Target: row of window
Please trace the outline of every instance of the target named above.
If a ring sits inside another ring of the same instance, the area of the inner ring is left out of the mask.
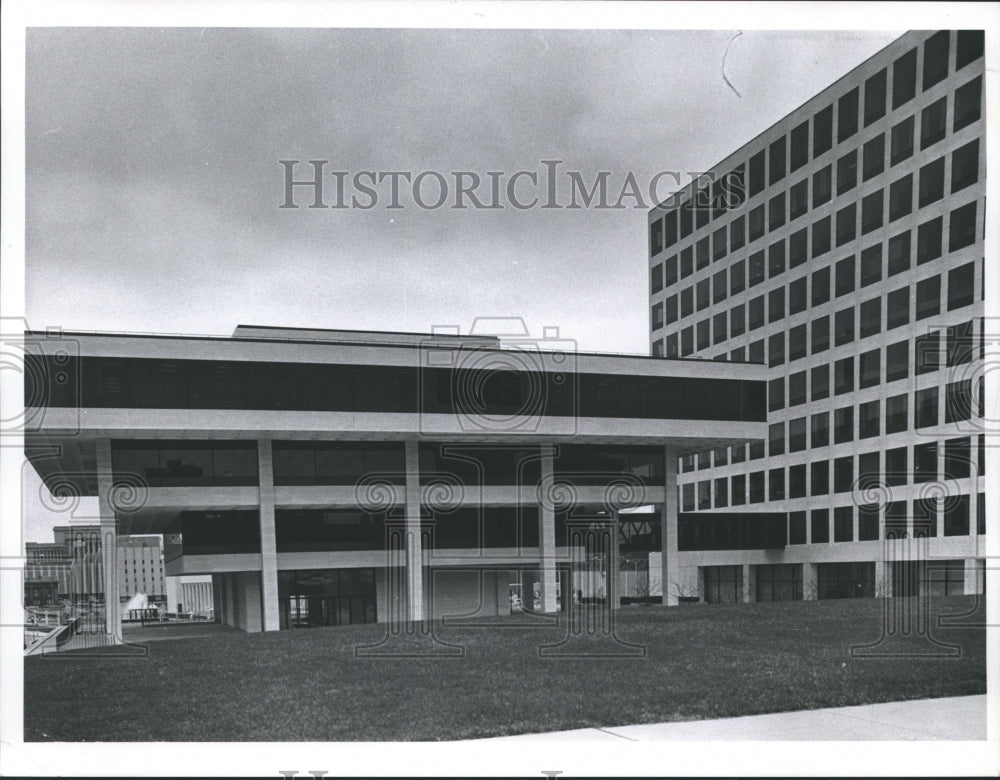
[[[904,393],[883,399],[877,399],[855,406],[846,406],[833,410],[820,412],[769,425],[768,438],[751,444],[700,452],[680,459],[679,469],[682,473],[709,468],[713,460],[716,467],[761,459],[766,455],[776,456],[853,442],[907,431],[909,419],[909,394]],[[913,430],[920,430],[937,426],[941,420],[939,396],[945,395],[945,423],[960,422],[971,419],[971,384],[968,379],[948,384],[943,395],[936,385],[913,393]],[[985,469],[984,438],[979,435],[979,464]],[[980,380],[980,411],[984,400],[983,385]]]
[[[651,225],[651,253],[655,254],[691,234],[693,230],[703,227],[732,207],[776,184],[809,161],[810,124],[811,128],[813,159],[832,149],[834,142],[834,113],[832,104],[818,112],[812,119],[806,119],[785,136],[780,137],[721,179],[697,192],[693,198]],[[915,98],[916,48],[895,61],[893,68],[893,111]],[[859,105],[859,87],[854,87],[837,101],[836,143],[842,143],[858,133]],[[864,118],[866,127],[886,115],[886,72],[885,68],[865,81]],[[956,52],[980,52],[969,58],[956,56],[956,71],[982,56],[983,31],[959,31]],[[926,120],[921,116],[922,136],[926,145],[933,143],[930,139],[944,121],[946,106],[935,105]],[[935,70],[943,76],[925,82],[925,89],[940,82],[949,73],[946,66]],[[956,95],[956,116],[963,112],[965,103],[971,103],[970,96],[962,94],[962,109]],[[949,31],[942,31],[929,39],[925,46],[932,40],[948,41]],[[930,55],[924,63],[940,62],[937,56]]]
[[[834,214],[835,244],[840,246],[857,238],[859,216],[861,235],[882,226],[886,218],[891,223],[911,213],[915,208],[924,208],[944,198],[945,192],[947,156],[943,156],[892,182],[886,191],[876,190],[861,200],[862,208],[858,211],[856,202],[847,203]],[[708,236],[653,266],[651,270],[651,290],[654,294],[709,266],[709,253],[717,261],[726,256],[727,227],[723,226]],[[951,152],[950,193],[955,194],[976,183],[979,175],[979,140],[975,139]],[[786,217],[786,193],[781,193],[769,199],[765,221],[764,204],[752,209],[747,217],[751,242],[764,235],[766,226],[771,231],[784,226]],[[857,175],[856,152],[852,152],[838,161],[837,196],[855,187]],[[808,178],[789,190],[787,216],[789,223],[808,211]],[[813,175],[813,208],[828,202],[831,197],[831,167],[827,166]],[[793,268],[805,261],[808,247],[806,228],[802,228],[789,238],[787,267]],[[769,247],[766,268],[770,279],[786,270],[785,246],[783,241]],[[748,285],[753,286],[765,279],[764,249],[750,255]],[[744,217],[738,217],[729,227],[731,252],[744,246]],[[827,230],[830,223],[821,221],[814,225],[814,258],[830,238],[817,235],[816,230]],[[863,171],[865,180],[881,172],[881,168],[866,161]],[[742,262],[732,272],[738,286],[744,284]],[[884,203],[888,204],[887,214],[883,213]]]
[[[976,299],[974,262],[949,270],[947,275],[936,275],[864,301],[857,306],[849,306],[838,311],[772,334],[766,339],[767,365],[774,367],[847,344],[904,326],[972,305]],[[784,318],[789,304],[784,287],[772,290],[768,297],[760,296],[725,311],[718,312],[654,342],[653,356],[685,357],[745,335]],[[765,362],[765,338],[737,348],[728,355],[730,360]],[[796,290],[793,300],[795,313],[802,311],[798,303],[805,294]],[[942,280],[947,282],[947,291],[942,293]],[[654,317],[661,316],[654,306]]]
[[[829,301],[832,293],[835,299],[910,269],[914,255],[911,246],[911,231],[907,230],[888,240],[884,257],[882,242],[866,247],[858,256],[850,255],[839,260],[830,267],[819,268],[785,286],[775,288],[731,309],[731,317],[741,322],[743,307],[747,307],[747,325],[750,330],[765,325],[765,297],[768,303],[766,321],[773,322]],[[745,298],[744,291],[764,280],[765,255],[762,249],[746,262],[741,261],[675,293],[652,305],[651,316],[653,331],[723,302],[730,296]],[[977,204],[972,202],[950,212],[948,252],[957,251],[975,243]],[[941,258],[943,242],[943,217],[937,216],[918,226],[915,258],[918,265]],[[973,295],[973,270],[971,265],[951,272],[949,278],[955,280],[954,291],[949,293],[951,308],[958,308],[961,298]],[[772,267],[784,268],[786,241],[782,240],[769,247]]]

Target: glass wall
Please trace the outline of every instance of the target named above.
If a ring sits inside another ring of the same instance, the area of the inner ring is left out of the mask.
[[[256,441],[173,441],[113,440],[112,445],[112,466],[116,476],[135,474],[153,487],[194,486],[257,485],[259,478]]]
[[[404,446],[402,442],[306,442],[274,441],[273,448],[274,480],[276,485],[355,485],[361,478],[378,476],[396,484],[405,484]]]
[[[377,622],[375,570],[371,568],[355,569],[333,569],[278,571],[280,629],[334,626]]]

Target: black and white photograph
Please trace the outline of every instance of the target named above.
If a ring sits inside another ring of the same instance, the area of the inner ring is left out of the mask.
[[[3,9],[3,259],[0,268],[0,642],[0,774],[346,776],[984,775],[1000,773],[997,673],[1000,438],[999,195],[986,174],[996,155],[1000,3],[207,2],[5,2]]]

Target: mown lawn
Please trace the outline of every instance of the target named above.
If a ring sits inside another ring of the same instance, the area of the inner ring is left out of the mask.
[[[711,718],[909,699],[977,694],[986,692],[984,628],[937,626],[935,616],[966,612],[976,604],[972,596],[932,600],[931,637],[960,647],[958,657],[919,657],[939,650],[924,636],[897,637],[879,646],[886,658],[851,657],[851,645],[877,642],[883,634],[883,601],[874,599],[622,609],[616,631],[622,640],[646,646],[644,657],[610,658],[587,654],[609,650],[608,641],[582,640],[575,658],[539,658],[539,646],[553,644],[566,635],[567,626],[515,627],[524,618],[496,619],[488,627],[438,627],[440,639],[464,647],[461,658],[357,658],[354,647],[379,641],[387,627],[376,625],[151,641],[146,658],[25,658],[25,741],[233,741],[444,740],[600,726]],[[982,608],[966,622],[981,625],[985,618]],[[408,647],[418,653],[424,645],[408,639]]]

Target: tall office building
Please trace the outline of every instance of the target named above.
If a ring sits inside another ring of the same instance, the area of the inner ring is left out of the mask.
[[[982,592],[985,531],[982,351],[985,184],[984,32],[946,30],[909,32],[740,148],[649,215],[652,353],[660,356],[765,362],[768,368],[769,438],[756,444],[705,451],[680,459],[677,564],[670,584],[674,597],[719,601]],[[779,513],[788,526],[769,541],[747,542],[746,521],[758,512]]]
[[[150,603],[161,603],[165,605],[167,592],[163,556],[161,545],[162,536],[125,536],[118,539],[119,572],[119,589],[120,600],[124,603],[137,594],[145,594]]]

